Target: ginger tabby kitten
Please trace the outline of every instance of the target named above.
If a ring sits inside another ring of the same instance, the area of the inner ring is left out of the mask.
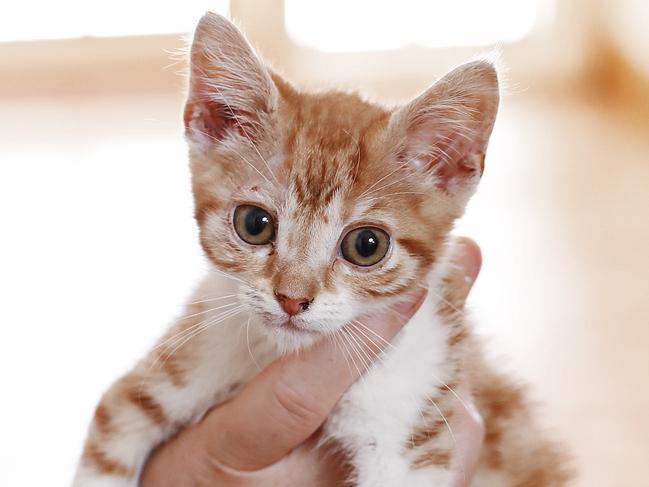
[[[386,351],[345,394],[323,428],[323,436],[344,448],[354,471],[350,484],[362,487],[449,486],[457,475],[452,427],[454,413],[464,406],[454,389],[460,387],[470,390],[486,424],[486,439],[474,486],[556,487],[566,483],[561,454],[534,426],[523,392],[488,366],[454,295],[447,253],[449,233],[479,182],[499,100],[497,73],[490,63],[479,61],[458,67],[406,105],[390,109],[367,102],[353,94],[331,92],[320,94],[303,94],[264,65],[236,27],[222,17],[207,13],[198,24],[192,47],[189,93],[184,115],[201,243],[213,266],[187,306],[187,316],[174,324],[156,347],[105,393],[96,409],[73,487],[136,487],[142,466],[152,450],[187,424],[198,421],[208,409],[228,399],[261,368],[281,355],[324,339],[338,339],[352,362],[365,359],[354,352],[354,340],[374,338],[358,317],[369,310],[383,310],[420,285],[430,288],[426,302]],[[243,322],[247,340],[240,339]]]

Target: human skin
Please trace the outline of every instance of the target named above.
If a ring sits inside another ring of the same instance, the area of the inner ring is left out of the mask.
[[[144,467],[140,482],[140,487],[253,487],[258,486],[275,487],[305,486],[324,487],[343,486],[348,472],[344,458],[323,448],[314,448],[318,438],[318,430],[341,396],[363,371],[351,372],[347,363],[331,341],[323,340],[310,349],[284,357],[271,364],[248,384],[236,398],[210,411],[200,423],[187,427],[153,453]],[[484,434],[484,428],[480,417],[471,405],[471,398],[464,394],[464,400],[470,406],[463,410],[453,426],[457,434],[460,463],[455,487],[468,487],[478,459]],[[364,322],[377,334],[389,342],[416,312],[426,296],[423,290],[407,301],[397,304],[391,312]],[[480,250],[476,243],[465,238],[454,241],[453,262],[465,275],[465,286],[462,292],[465,300],[481,268]]]

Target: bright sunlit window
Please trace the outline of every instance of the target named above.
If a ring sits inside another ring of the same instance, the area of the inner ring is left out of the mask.
[[[518,41],[527,36],[547,12],[551,0],[391,0],[329,0],[325,2],[313,0],[285,0],[285,20],[288,33],[295,41],[303,45],[326,52],[362,51],[395,49],[410,45],[429,47],[477,46]]]
[[[202,14],[208,10],[226,15],[229,9],[229,0],[193,0],[189,2],[163,2],[152,0],[112,0],[108,2],[96,2],[80,0],[24,0],[11,2],[11,7],[5,5],[0,16],[0,41],[16,41],[73,38],[87,36],[123,36],[191,32]]]

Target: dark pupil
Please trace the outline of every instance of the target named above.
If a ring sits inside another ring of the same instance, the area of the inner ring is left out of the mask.
[[[365,257],[370,257],[375,253],[378,246],[378,240],[376,235],[373,231],[369,230],[364,230],[359,233],[357,237],[355,246],[357,251],[360,256]]]
[[[270,222],[269,217],[266,212],[260,209],[255,208],[248,213],[245,218],[245,224],[246,230],[249,234],[254,236],[260,234],[266,227]]]

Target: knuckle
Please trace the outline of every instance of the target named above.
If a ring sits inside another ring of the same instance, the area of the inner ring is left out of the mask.
[[[274,385],[272,389],[275,413],[273,414],[274,418],[287,427],[295,429],[314,429],[318,427],[326,417],[327,411],[321,401],[311,393],[301,390],[283,380],[279,380]]]

